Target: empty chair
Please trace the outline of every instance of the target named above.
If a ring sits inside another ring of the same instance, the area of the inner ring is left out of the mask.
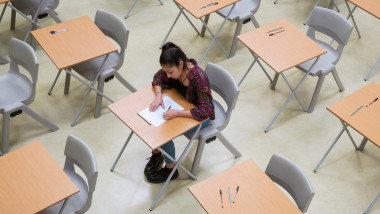
[[[228,19],[228,20],[232,22],[236,22],[237,24],[230,51],[229,56],[230,57],[234,56],[236,50],[237,42],[237,36],[240,35],[241,29],[242,29],[242,25],[248,23],[250,20],[257,29],[260,26],[254,16],[254,14],[258,11],[261,1],[262,0],[241,0],[236,3],[236,4]],[[221,16],[225,18],[228,14],[230,10],[233,6],[231,5],[229,6],[217,11],[217,13]],[[202,33],[206,29],[203,25]],[[206,24],[208,21],[208,17],[206,17]]]
[[[278,184],[288,192],[292,196],[298,207],[303,213],[306,213],[310,204],[315,193],[313,188],[309,180],[303,171],[296,164],[289,160],[284,157],[277,154],[273,154],[266,168],[265,172],[271,179],[273,181]]]
[[[308,112],[311,113],[314,109],[325,78],[331,71],[340,90],[340,91],[344,91],[344,87],[339,77],[335,66],[338,62],[342,54],[344,48],[347,44],[353,27],[345,17],[334,11],[325,8],[315,7],[312,12],[310,20],[308,24],[309,26],[307,33],[307,35],[327,51],[327,53],[321,55],[309,74],[312,76],[318,76],[319,78],[315,88],[314,93],[309,106]],[[337,48],[335,48],[329,44],[316,38],[316,32],[323,34],[335,40],[338,44]],[[307,72],[317,58],[315,58],[299,65],[296,67],[305,72]]]
[[[93,193],[95,190],[98,172],[97,162],[93,152],[89,146],[84,142],[76,137],[69,135],[67,139],[64,153],[66,157],[64,166],[63,170],[78,188],[80,192],[73,195],[66,200],[66,204],[61,212],[63,214],[73,213],[80,214],[84,213],[91,207]],[[40,214],[58,214],[63,204],[63,201],[60,202],[40,212]],[[85,179],[79,174],[75,171],[75,166],[79,167],[82,171],[85,176]]]
[[[224,69],[212,63],[208,63],[205,68],[205,72],[208,77],[210,83],[210,87],[212,91],[217,93],[223,100],[227,107],[226,110],[220,103],[214,99],[213,102],[215,109],[215,120],[211,120],[208,125],[199,131],[197,136],[198,140],[198,144],[191,172],[196,175],[205,144],[217,138],[230,152],[234,154],[236,158],[240,157],[241,155],[239,151],[233,147],[231,143],[225,138],[221,132],[228,124],[232,113],[232,111],[235,107],[239,93],[239,89],[234,79],[230,73]],[[190,139],[194,133],[186,134],[186,137]]]
[[[8,73],[0,77],[0,113],[3,114],[2,143],[2,152],[7,154],[8,150],[9,140],[10,118],[18,115],[23,111],[47,127],[52,131],[58,130],[57,126],[45,119],[30,108],[27,105],[33,102],[35,97],[39,65],[38,63],[36,54],[32,48],[26,43],[16,39],[12,38],[10,42],[9,52],[10,64],[10,68]],[[21,66],[29,72],[30,78],[19,71],[19,66]]]
[[[119,46],[119,52],[114,52],[109,54],[108,57],[103,66],[102,65],[106,56],[102,56],[85,62],[72,67],[72,69],[82,76],[88,80],[93,82],[97,80],[98,84],[97,89],[102,92],[104,88],[104,82],[108,82],[110,80],[115,77],[126,87],[132,92],[134,92],[137,90],[121,76],[118,71],[123,64],[125,51],[127,47],[129,32],[128,28],[121,18],[112,13],[102,10],[97,10],[95,18],[95,23],[104,34],[115,41]],[[103,97],[101,95],[97,94],[95,109],[95,118],[99,117],[100,115],[102,99]],[[70,79],[71,75],[66,72],[66,79],[64,92],[65,94],[69,93]],[[95,79],[98,72],[101,67],[100,75],[98,79]],[[57,76],[61,73],[59,72]]]

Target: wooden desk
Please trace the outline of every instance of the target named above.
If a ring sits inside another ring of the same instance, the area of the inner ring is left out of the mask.
[[[238,36],[238,38],[252,53],[255,59],[241,80],[239,84],[243,81],[245,77],[255,62],[260,58],[273,69],[276,73],[275,77],[272,83],[272,88],[273,90],[279,75],[283,77],[292,91],[291,95],[288,98],[275,117],[265,130],[266,133],[277,118],[292,96],[294,95],[304,110],[307,111],[298,98],[295,93],[304,80],[309,74],[310,71],[318,60],[317,59],[295,88],[291,88],[283,72],[289,69],[314,58],[318,57],[327,52],[323,48],[299,30],[285,19],[281,19],[272,23]]]
[[[235,6],[236,1],[237,2],[241,0],[217,0],[217,4],[212,5],[202,8],[213,1],[195,0],[174,0],[174,2],[180,10],[180,11],[166,36],[163,41],[160,47],[161,48],[164,44],[170,34],[178,19],[182,13],[188,21],[192,26],[198,35],[204,36],[204,32],[200,33],[184,12],[183,10],[187,11],[197,19],[199,19],[210,34],[213,38],[205,52],[199,61],[200,65],[214,42],[215,40],[222,50],[223,50],[227,57],[229,57],[229,55],[221,44],[217,39],[220,32],[227,20]],[[219,10],[228,6],[233,5],[230,10],[228,14],[215,34],[209,29],[207,25],[208,15]],[[206,16],[205,20],[202,18]]]
[[[161,125],[157,127],[150,125],[137,114],[148,106],[153,101],[155,94],[152,86],[150,85],[108,106],[109,109],[132,130],[114,163],[111,169],[112,172],[134,133],[138,136],[152,149],[157,149],[166,156],[173,160],[176,164],[172,171],[173,173],[169,176],[149,209],[152,211],[159,198],[163,192],[171,178],[175,170],[179,167],[184,170],[187,174],[195,180],[197,177],[190,172],[180,164],[187,153],[188,150],[191,146],[201,126],[201,122],[191,118],[178,117],[167,121]],[[171,140],[196,126],[198,126],[198,128],[182,153],[179,159],[175,160],[163,150],[160,147]],[[174,89],[170,90],[163,90],[163,96],[168,96],[184,108],[184,110],[189,110],[195,106],[190,103]]]
[[[379,19],[380,19],[380,1],[376,0],[364,0],[366,1],[360,0],[348,0],[350,2],[356,6],[354,7],[352,11],[347,1],[347,0],[345,1],[345,2],[349,12],[349,14],[348,18],[352,17],[352,20],[359,37],[360,39],[361,37],[361,36],[355,21],[353,14],[354,10],[358,7],[362,9],[368,13]],[[371,69],[369,73],[365,76],[364,80],[367,81],[369,77],[380,62],[380,57],[375,64]]]
[[[24,214],[29,213],[36,213],[69,197],[79,191],[75,185],[39,141],[37,141],[0,157],[0,164],[1,168],[0,173],[0,213]]]
[[[284,214],[289,213],[289,214],[302,213],[297,207],[261,169],[256,165],[252,159],[250,159],[218,174],[198,183],[188,188],[189,190],[202,206],[208,214],[217,213],[215,214],[229,213],[234,214],[239,213],[276,214],[280,213]],[[231,200],[235,198],[236,187],[239,186],[239,190],[235,202],[231,207],[230,205],[228,191],[228,186],[230,186]],[[223,209],[221,206],[221,201],[220,190],[222,190],[223,204]]]
[[[379,130],[380,124],[380,100],[373,101],[380,96],[380,85],[374,82],[373,82],[360,89],[335,103],[327,107],[328,110],[341,120],[343,127],[338,135],[313,171],[316,172],[325,159],[337,142],[342,134],[346,132],[356,150],[362,151],[369,139],[376,147],[380,147],[380,134]],[[363,136],[363,140],[358,148],[347,127],[351,127]],[[380,192],[366,210],[365,213],[368,213],[374,204],[380,197]]]
[[[33,31],[32,34],[37,41],[42,47],[50,58],[58,68],[59,72],[54,81],[49,93],[50,94],[60,74],[62,69],[67,73],[73,76],[90,88],[84,100],[71,125],[73,127],[86,101],[91,90],[95,91],[100,95],[112,102],[114,101],[94,87],[95,84],[100,74],[102,68],[109,54],[118,50],[111,42],[101,31],[88,16],[84,16],[75,19]],[[107,55],[104,60],[102,65],[97,73],[95,78],[91,85],[70,70],[69,68],[77,64],[99,57],[105,55]],[[67,29],[67,31],[52,34],[51,31],[57,31]],[[68,93],[68,91],[65,87],[65,93]]]

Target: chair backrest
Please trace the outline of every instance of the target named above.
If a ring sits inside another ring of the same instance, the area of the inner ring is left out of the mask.
[[[9,51],[10,64],[10,68],[9,72],[22,78],[29,78],[20,72],[19,65],[26,69],[29,73],[31,77],[32,87],[32,93],[29,99],[26,101],[27,103],[33,101],[35,97],[37,78],[38,80],[38,73],[39,65],[36,54],[32,47],[28,44],[18,39],[12,38],[10,42]]]
[[[352,24],[342,15],[332,10],[325,8],[318,7],[314,7],[308,24],[309,28],[307,34],[310,38],[315,39],[315,31],[320,32],[330,37],[336,41],[339,45],[337,51],[341,53],[345,45],[347,45],[350,35],[353,29]]]
[[[41,1],[41,0],[12,0],[11,2],[13,6],[19,10],[26,15],[30,15],[34,16],[34,15],[36,12]],[[47,8],[51,8],[49,9],[54,10],[57,8],[59,4],[59,0],[42,0],[43,1],[38,15],[44,13],[46,13]]]
[[[223,125],[219,126],[218,129],[221,130],[225,128],[229,122],[232,111],[235,107],[239,93],[239,88],[231,74],[223,68],[217,65],[210,63],[209,62],[206,66],[205,70],[204,70],[209,80],[211,90],[219,94],[223,99],[227,106],[226,115],[226,119]]]
[[[269,162],[265,172],[271,179],[282,187],[292,196],[296,203],[298,207],[304,214],[307,210],[315,193],[313,188],[309,180],[303,171],[296,164],[289,160],[284,157],[277,154],[273,154]]]
[[[92,201],[92,196],[95,189],[97,179],[98,171],[97,163],[94,155],[90,147],[84,142],[78,138],[71,135],[69,135],[67,139],[66,145],[64,153],[66,157],[64,169],[65,171],[67,170],[75,172],[74,164],[82,170],[85,175],[87,179],[88,189],[88,198],[86,203],[79,213],[84,213],[90,208]]]
[[[127,47],[129,33],[129,29],[128,28],[121,18],[114,14],[103,10],[97,10],[95,18],[95,23],[98,27],[104,34],[112,39],[116,42],[117,42],[120,47],[120,60],[119,64],[115,68],[116,70],[120,68],[123,64],[125,51]]]

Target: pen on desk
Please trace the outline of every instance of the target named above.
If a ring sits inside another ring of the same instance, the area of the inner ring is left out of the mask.
[[[282,27],[278,27],[280,28],[276,28],[272,30],[265,32],[268,33],[284,28]]]
[[[355,110],[351,115],[352,116],[364,106],[364,104],[363,104]]]
[[[230,187],[228,185],[228,191],[229,197],[230,205],[232,208],[231,196],[230,191]]]
[[[373,103],[378,100],[378,98],[377,96],[374,100],[367,105],[365,106],[368,107]]]
[[[168,112],[170,110],[171,106],[170,105],[166,112]]]
[[[218,2],[212,2],[210,3],[205,5],[200,8],[201,9],[206,8],[206,7],[218,4]]]
[[[274,35],[285,31],[286,30],[283,30],[269,34],[269,36],[273,36]]]
[[[222,194],[222,190],[220,189],[221,205],[223,209],[223,205]]]
[[[68,29],[61,29],[63,30],[51,31],[49,32],[52,34],[56,34],[56,33],[68,31]]]
[[[239,189],[239,186],[237,186],[236,192],[232,203],[234,203],[235,200]]]

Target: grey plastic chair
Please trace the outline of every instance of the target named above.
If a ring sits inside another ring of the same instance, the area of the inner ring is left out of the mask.
[[[315,192],[309,180],[303,171],[296,164],[289,160],[284,157],[277,154],[273,154],[266,168],[265,172],[274,182],[278,184],[288,192],[292,196],[296,203],[299,209],[304,213],[306,213],[311,202],[314,196]]]
[[[94,59],[77,65],[72,67],[72,69],[82,76],[88,80],[92,82],[97,80],[98,84],[97,89],[102,92],[104,88],[104,83],[110,80],[115,77],[127,88],[132,92],[134,92],[137,90],[121,76],[118,72],[122,65],[123,65],[125,52],[127,45],[129,33],[129,29],[128,28],[121,18],[112,13],[102,10],[97,10],[95,18],[95,23],[104,34],[115,41],[120,47],[119,52],[114,52],[109,54],[108,58],[103,66],[102,65],[106,56],[99,57]],[[103,97],[101,95],[97,94],[94,117],[97,118],[100,116],[102,100]],[[66,73],[66,78],[64,92],[65,94],[69,93],[70,81],[71,74]],[[98,71],[101,68],[99,79],[95,80]],[[59,76],[60,72],[56,75]]]
[[[10,42],[9,52],[10,64],[10,68],[8,73],[0,77],[0,113],[3,114],[2,143],[2,153],[8,153],[10,123],[10,118],[18,115],[23,111],[47,127],[52,131],[58,130],[58,127],[44,118],[27,106],[34,101],[36,90],[36,85],[37,81],[39,64],[38,63],[36,54],[32,48],[26,43],[16,39],[12,38]],[[29,72],[30,78],[19,71],[19,66],[21,66]]]
[[[337,12],[325,8],[315,7],[312,13],[309,23],[308,22],[309,27],[307,33],[307,35],[327,51],[327,53],[320,56],[319,60],[312,69],[310,73],[311,76],[317,76],[319,77],[308,111],[310,113],[314,110],[324,79],[331,71],[340,90],[341,91],[345,91],[344,87],[339,77],[335,66],[338,62],[342,54],[344,48],[347,44],[353,27],[347,19]],[[329,44],[318,39],[315,37],[316,31],[330,37],[338,43],[338,47],[335,48]],[[297,66],[301,71],[307,72],[315,60],[315,58]]]
[[[262,0],[239,0],[241,1],[237,2],[235,7],[231,13],[228,19],[228,20],[232,22],[236,22],[237,24],[230,51],[229,56],[229,57],[233,57],[235,53],[237,45],[238,39],[237,41],[237,36],[240,35],[241,29],[242,29],[242,25],[248,23],[250,20],[257,29],[260,26],[254,16],[254,14],[258,11],[261,1]],[[229,6],[217,11],[218,12],[216,13],[225,18],[228,14],[230,10],[233,6],[231,5]],[[203,26],[201,35],[203,36],[205,31],[205,27]],[[205,20],[206,24],[208,22],[209,16],[207,16]]]
[[[87,212],[91,205],[93,193],[95,190],[98,172],[97,162],[94,154],[90,147],[86,143],[75,136],[69,135],[67,139],[64,153],[66,157],[65,164],[63,170],[78,188],[80,192],[72,196],[67,199],[64,207],[61,211],[62,214],[66,214],[70,213],[81,214]],[[46,209],[38,214],[58,214],[64,202],[62,201]],[[75,166],[79,167],[82,171],[86,178],[86,180],[79,174],[75,170]]]
[[[211,63],[208,63],[205,68],[205,72],[208,77],[210,83],[210,87],[212,91],[217,93],[222,98],[228,108],[226,110],[219,102],[214,99],[213,103],[215,107],[215,120],[211,120],[208,125],[199,131],[197,136],[198,140],[198,144],[192,167],[192,174],[196,175],[205,144],[217,138],[230,152],[234,154],[236,158],[240,157],[241,153],[225,138],[221,132],[228,125],[232,112],[235,107],[239,93],[239,89],[234,79],[230,73],[221,67]],[[190,140],[194,133],[191,133],[186,135]]]

